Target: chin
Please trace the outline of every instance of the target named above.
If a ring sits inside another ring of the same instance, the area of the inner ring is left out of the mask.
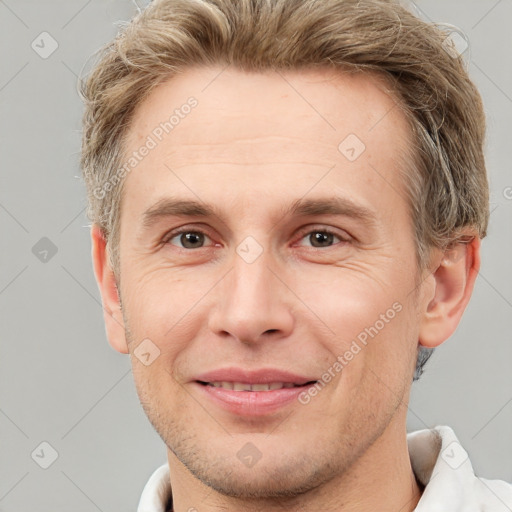
[[[318,456],[314,458],[308,457],[301,454],[296,456],[290,455],[285,457],[283,453],[276,453],[273,460],[263,458],[251,467],[247,467],[238,460],[234,462],[232,458],[223,456],[219,453],[204,453],[204,457],[197,459],[197,448],[191,451],[172,450],[174,454],[187,469],[202,483],[223,495],[246,500],[255,499],[259,500],[266,499],[293,498],[308,492],[333,477],[333,472],[326,459]]]

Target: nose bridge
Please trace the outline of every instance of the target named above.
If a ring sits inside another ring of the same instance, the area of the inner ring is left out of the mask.
[[[257,248],[252,240],[246,240],[238,246],[234,255],[232,269],[226,277],[217,297],[214,313],[211,320],[211,328],[219,334],[229,334],[238,340],[248,343],[257,341],[265,334],[274,333],[283,336],[287,335],[292,327],[293,321],[284,291],[282,283],[271,272],[272,255],[261,246]]]
[[[233,262],[234,266],[232,274],[232,287],[227,294],[231,296],[231,301],[233,306],[236,304],[242,307],[252,307],[257,306],[261,307],[263,304],[261,301],[271,295],[269,291],[276,284],[269,279],[272,275],[268,269],[269,259],[267,254],[258,256],[254,261],[245,259],[238,252]]]

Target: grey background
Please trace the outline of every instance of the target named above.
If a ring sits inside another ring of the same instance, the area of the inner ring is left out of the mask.
[[[57,1],[0,0],[0,125],[1,159],[0,216],[3,246],[0,257],[1,358],[0,365],[0,510],[9,512],[73,510],[79,512],[135,510],[142,488],[151,472],[165,460],[165,447],[145,417],[136,395],[128,359],[112,350],[106,341],[100,299],[92,271],[88,222],[84,215],[85,193],[79,174],[80,121],[82,108],[77,92],[77,77],[90,55],[116,34],[115,20],[127,20],[136,9],[134,2],[89,0]],[[483,243],[483,263],[472,301],[456,334],[433,355],[421,380],[413,385],[408,426],[410,431],[445,423],[453,427],[479,475],[512,481],[512,267],[512,199],[512,188],[510,123],[512,119],[512,2],[508,0],[449,1],[427,0],[415,3],[424,19],[453,24],[466,33],[470,43],[469,72],[482,93],[488,119],[487,162],[491,185],[492,214],[488,238]],[[30,45],[45,30],[59,43],[55,52],[43,60]],[[45,249],[45,236],[57,247],[57,254],[48,253],[46,263],[37,258],[32,249],[39,242]],[[37,448],[45,440],[58,452],[58,459],[46,470],[34,461],[48,461],[52,451]]]

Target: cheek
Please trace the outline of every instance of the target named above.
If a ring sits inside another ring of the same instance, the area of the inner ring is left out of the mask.
[[[406,300],[394,302],[393,307],[384,311],[384,315],[364,330],[366,342],[363,352],[364,356],[359,374],[364,382],[363,388],[373,396],[378,395],[383,403],[396,403],[402,399],[404,391],[411,383],[415,365],[417,351],[418,333],[415,304],[410,298]]]
[[[327,272],[315,276],[306,283],[297,281],[295,285],[299,289],[298,294],[330,331],[326,336],[318,336],[317,341],[330,354],[331,364],[341,356],[346,378],[355,380],[351,384],[357,387],[359,379],[366,373],[380,375],[384,382],[403,381],[411,371],[416,352],[417,342],[417,310],[411,292],[415,276],[403,266],[399,269],[388,267],[384,272],[365,267],[346,269],[331,269],[332,275]]]
[[[297,291],[297,294],[303,301],[334,333],[336,337],[343,341],[355,339],[361,333],[360,337],[364,342],[365,330],[371,328],[377,324],[377,330],[381,331],[400,316],[401,302],[401,293],[399,287],[393,286],[391,273],[381,272],[381,276],[373,268],[360,266],[359,268],[337,268],[333,267],[312,273],[307,279],[297,279],[293,285]]]
[[[396,301],[391,304],[384,297],[374,298],[366,302],[368,310],[354,307],[349,322],[343,324],[339,322],[339,331],[349,332],[343,343],[337,340],[336,345],[331,347],[336,357],[340,356],[343,368],[339,379],[330,398],[333,410],[344,411],[340,415],[340,421],[354,425],[354,432],[369,422],[378,422],[385,418],[390,418],[400,405],[406,401],[405,392],[411,381],[415,363],[417,342],[414,337],[414,312],[410,304]]]
[[[191,286],[176,281],[176,286],[169,286],[169,283],[162,280],[152,281],[146,280],[144,285],[134,289],[129,312],[129,329],[133,337],[130,349],[133,373],[139,397],[143,400],[156,406],[162,396],[179,396],[180,386],[182,380],[181,363],[192,340],[198,336],[202,323],[195,307],[199,299]]]
[[[172,339],[178,342],[186,334],[194,330],[197,323],[198,306],[207,295],[214,283],[213,277],[204,276],[204,272],[178,272],[173,269],[160,269],[137,275],[136,271],[128,275],[133,276],[123,289],[123,298],[130,317],[130,324],[132,331],[143,337],[158,340]]]

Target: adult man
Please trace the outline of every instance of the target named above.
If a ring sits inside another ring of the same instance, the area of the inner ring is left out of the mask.
[[[108,340],[117,351],[131,355],[137,391],[147,416],[168,447],[168,464],[157,470],[144,490],[139,511],[294,510],[314,511],[419,510],[505,510],[512,505],[512,490],[506,483],[475,478],[468,460],[452,467],[441,455],[462,449],[450,428],[443,427],[406,436],[405,423],[410,386],[430,351],[452,335],[469,300],[480,263],[479,247],[488,222],[488,193],[483,154],[484,116],[480,99],[459,58],[447,48],[442,34],[390,1],[219,0],[155,1],[106,49],[84,88],[86,107],[82,164],[89,194],[94,266],[104,305]]]

